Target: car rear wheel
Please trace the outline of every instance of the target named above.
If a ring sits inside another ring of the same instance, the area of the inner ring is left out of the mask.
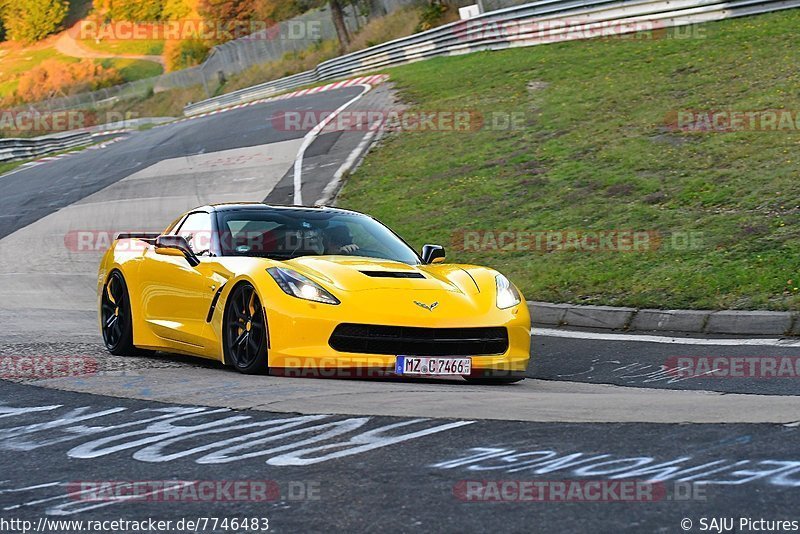
[[[268,372],[266,313],[253,286],[247,283],[243,283],[234,288],[227,302],[224,324],[224,348],[226,361],[235,367],[239,371],[246,374],[262,374]]]
[[[132,319],[129,295],[125,281],[120,271],[113,271],[105,284],[101,300],[101,328],[105,346],[110,353],[116,355],[130,355],[138,352],[133,343]]]

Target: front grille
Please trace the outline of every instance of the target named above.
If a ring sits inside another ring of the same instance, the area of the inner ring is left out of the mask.
[[[360,271],[361,273],[366,275],[370,277],[379,278],[409,278],[424,279],[425,277],[421,273],[413,272],[406,272],[384,271]]]
[[[354,324],[345,323],[337,326],[329,340],[329,345],[336,351],[342,352],[378,354],[434,356],[461,356],[503,354],[509,347],[507,328],[501,327],[456,328],[428,328]]]

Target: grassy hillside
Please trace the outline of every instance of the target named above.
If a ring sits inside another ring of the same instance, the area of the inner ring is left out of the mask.
[[[687,132],[671,130],[667,124],[677,110],[800,110],[800,49],[797,45],[800,9],[701,26],[688,39],[606,40],[574,42],[432,60],[390,70],[403,96],[417,110],[473,110],[487,117],[494,113],[524,113],[519,130],[480,129],[474,132],[421,132],[389,135],[346,185],[339,204],[373,213],[419,246],[429,241],[451,245],[460,230],[559,231],[636,230],[658,232],[663,238],[661,247],[648,252],[504,251],[449,251],[449,260],[493,265],[513,279],[531,300],[673,308],[797,309],[800,305],[800,124],[792,131]],[[673,237],[697,235],[693,247],[672,246]]]
[[[66,63],[77,62],[78,59],[60,55],[52,46],[44,45],[34,45],[30,47],[24,47],[15,43],[0,43],[0,99],[12,93],[16,88],[21,75],[48,59],[54,58]]]
[[[93,39],[83,39],[79,41],[81,46],[87,49],[106,54],[123,55],[152,55],[159,56],[163,53],[164,47],[164,41],[155,39],[115,40],[103,40],[97,41]]]
[[[31,46],[25,46],[9,42],[0,44],[0,100],[5,97],[11,95],[18,86],[20,76],[34,67],[49,59],[55,59],[64,64],[77,63],[80,59],[61,54],[55,48],[55,36]],[[108,67],[115,67],[119,72],[124,82],[134,81],[140,79],[160,75],[164,69],[157,63],[144,60],[121,58],[112,58],[110,59],[97,59],[93,61]]]
[[[256,65],[244,71],[229,77],[224,84],[215,89],[213,96],[227,93],[311,69],[326,60],[339,56],[338,45],[335,40],[328,40],[294,53],[287,53],[278,60]],[[418,7],[408,7],[372,20],[351,36],[352,40],[347,52],[351,52],[414,33],[425,17],[425,10]],[[139,99],[120,102],[114,106],[114,111],[135,113],[141,116],[180,116],[186,104],[209,98],[202,86],[186,88],[170,90]],[[456,10],[451,8],[430,24],[437,25],[452,22],[457,16]]]

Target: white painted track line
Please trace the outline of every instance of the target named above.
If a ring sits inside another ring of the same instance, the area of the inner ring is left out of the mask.
[[[366,83],[353,86],[363,88],[361,93],[338,108],[332,113],[318,124],[304,136],[302,145],[298,151],[294,164],[294,190],[293,203],[296,205],[303,205],[302,190],[302,165],[305,152],[325,127],[329,123],[341,112],[364,96],[368,92],[371,90],[372,86]]]
[[[374,124],[368,128],[368,132],[362,139],[357,146],[337,170],[333,177],[323,190],[322,197],[316,201],[315,205],[327,205],[332,202],[335,193],[339,188],[345,174],[351,170],[356,162],[364,153],[367,146],[379,131],[381,124]]]
[[[716,346],[763,346],[786,347],[800,347],[800,340],[788,338],[783,339],[771,338],[743,338],[739,339],[727,338],[718,338],[714,339],[686,337],[674,337],[650,335],[606,333],[545,328],[531,328],[531,335],[538,336],[577,339],[595,340],[599,341],[638,342],[691,345]]]

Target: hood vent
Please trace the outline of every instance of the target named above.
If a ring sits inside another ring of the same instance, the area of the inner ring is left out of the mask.
[[[425,277],[421,273],[410,271],[397,272],[389,271],[360,271],[361,273],[366,275],[370,277],[379,278],[409,278],[424,279]]]

